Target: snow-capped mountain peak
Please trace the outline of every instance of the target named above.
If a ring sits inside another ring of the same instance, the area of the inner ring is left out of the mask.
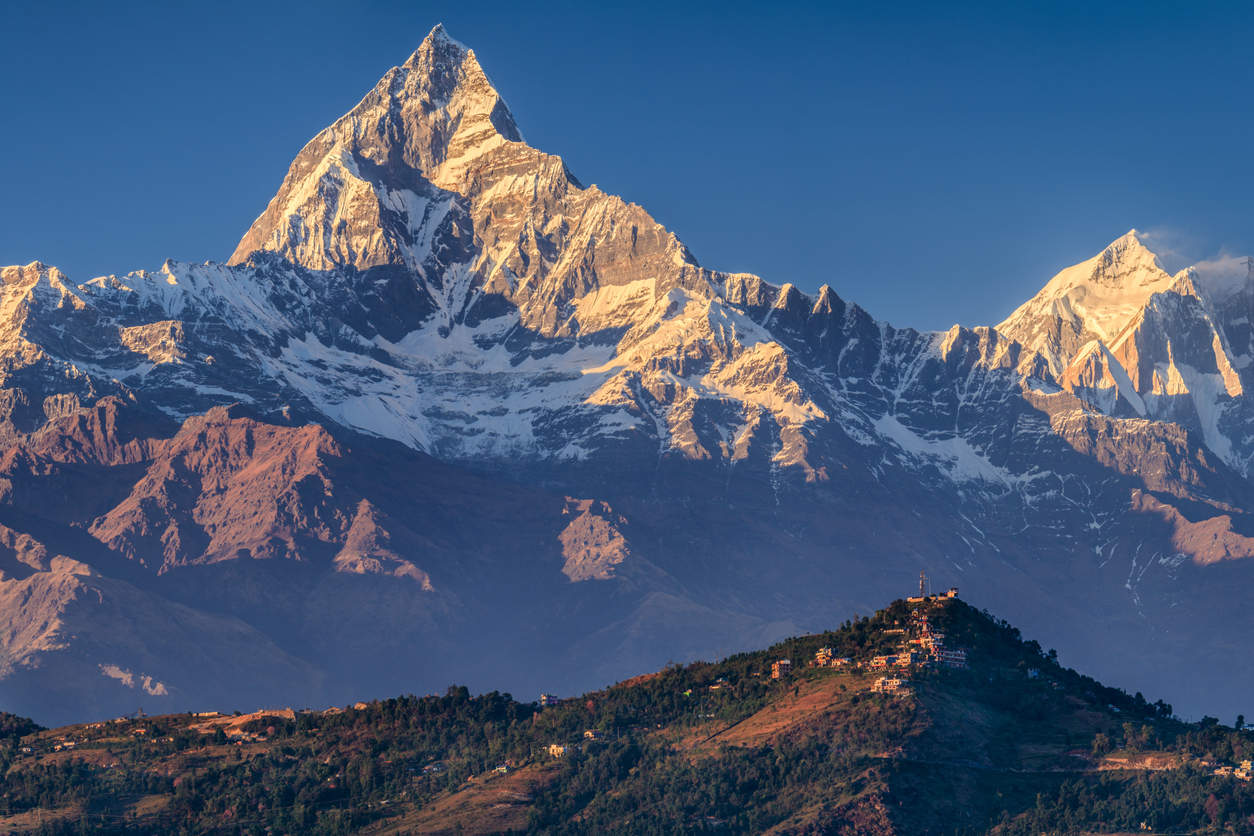
[[[1196,278],[1197,283],[1205,289],[1213,303],[1221,306],[1234,296],[1246,290],[1254,279],[1254,259],[1248,256],[1234,257],[1229,256],[1200,262],[1189,268]]]
[[[240,242],[228,263],[241,264],[256,250],[272,250],[301,265],[322,270],[346,266],[362,269],[384,265],[419,267],[434,245],[433,238],[454,207],[460,181],[481,171],[485,155],[523,140],[508,107],[492,86],[474,54],[437,26],[404,64],[389,71],[357,106],[310,141],[294,160],[278,193]]]
[[[430,147],[404,148],[410,164],[435,181],[456,182],[455,169],[466,167],[476,158],[505,142],[522,142],[523,138],[508,107],[494,88],[472,51],[449,36],[442,25],[437,25],[410,58],[398,69],[390,84],[403,112],[417,106],[419,113],[406,114],[405,118],[412,122],[427,118],[430,132]],[[386,159],[375,161],[386,165]]]
[[[1105,413],[1173,422],[1201,432],[1209,447],[1240,471],[1249,469],[1249,454],[1232,443],[1235,428],[1249,411],[1242,396],[1250,382],[1241,376],[1249,361],[1233,353],[1224,324],[1225,318],[1239,328],[1242,318],[1224,313],[1242,306],[1231,301],[1250,300],[1250,260],[1229,259],[1197,265],[1172,274],[1132,230],[1091,259],[1061,272],[997,328],[1026,347],[1026,356],[1040,355],[1059,384]]]
[[[1109,342],[1119,335],[1153,294],[1170,289],[1176,278],[1164,268],[1158,256],[1146,247],[1133,230],[1112,243],[1093,258],[1062,271],[1049,281],[1042,290],[997,326],[997,330],[1045,357],[1055,375],[1060,375],[1082,348],[1095,339]]]
[[[437,23],[425,39],[420,49],[415,52],[415,56],[411,56],[411,61],[423,50],[457,54],[457,57],[471,51],[466,45],[451,37],[442,23]]]

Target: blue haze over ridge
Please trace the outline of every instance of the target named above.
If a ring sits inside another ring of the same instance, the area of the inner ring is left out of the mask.
[[[223,260],[274,191],[289,160],[317,131],[356,104],[362,90],[414,47],[437,20],[477,51],[532,146],[561,155],[579,178],[641,205],[683,240],[705,267],[754,273],[813,292],[823,283],[894,324],[931,329],[998,322],[1061,268],[1085,259],[1130,227],[1158,232],[1188,259],[1254,251],[1248,200],[1251,71],[1241,38],[1252,13],[1232,5],[1185,11],[1162,4],[1055,5],[1041,12],[967,5],[938,11],[927,4],[836,5],[638,4],[605,10],[577,4],[448,3],[250,4],[227,2],[188,10],[147,2],[105,8],[78,2],[0,9],[7,45],[0,57],[0,105],[10,129],[0,133],[0,154],[8,162],[0,204],[0,264],[55,263],[76,280],[182,260]]]

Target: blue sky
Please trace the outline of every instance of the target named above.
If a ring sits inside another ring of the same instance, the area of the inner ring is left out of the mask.
[[[996,323],[1061,268],[1089,257],[1132,227],[1150,231],[1192,257],[1254,253],[1251,199],[1254,69],[1245,40],[1252,14],[1240,6],[1193,4],[998,4],[884,3],[762,4],[313,2],[295,3],[1,4],[0,157],[0,265],[41,261],[58,265],[77,280],[180,260],[224,260],[276,190],[290,161],[309,138],[355,104],[388,68],[403,62],[437,21],[474,50],[533,146],[561,155],[580,179],[642,205],[686,242],[703,265],[815,290],[823,283],[895,325],[934,329]]]

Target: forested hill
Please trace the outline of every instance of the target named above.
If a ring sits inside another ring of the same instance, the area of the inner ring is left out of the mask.
[[[1240,763],[1254,754],[1254,739],[1239,720],[1229,728],[1211,717],[1192,725],[1172,716],[1171,706],[1108,687],[1067,668],[1009,624],[951,597],[894,604],[828,633],[792,638],[767,650],[666,669],[547,706],[494,692],[476,696],[455,685],[442,695],[397,697],[343,709],[141,717],[43,730],[10,715],[0,715],[1,833],[428,834],[945,834],[1017,834],[1152,831],[1254,833],[1254,796]],[[793,662],[774,679],[772,666],[784,658]],[[880,693],[886,679],[900,682],[895,691]]]

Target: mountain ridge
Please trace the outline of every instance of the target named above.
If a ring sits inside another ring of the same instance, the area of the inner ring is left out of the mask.
[[[366,666],[380,689],[399,689],[397,665],[435,680],[460,653],[477,658],[476,677],[508,671],[515,688],[575,689],[671,658],[694,659],[734,637],[748,645],[848,615],[885,590],[888,576],[922,570],[954,581],[989,603],[1030,600],[1028,627],[1098,671],[1147,690],[1166,669],[1181,682],[1177,704],[1216,699],[1214,660],[1188,657],[1187,646],[1211,632],[1218,656],[1245,636],[1220,631],[1232,606],[1224,595],[1253,554],[1250,407],[1254,283],[1235,260],[1169,275],[1133,232],[1056,278],[1001,326],[921,332],[880,321],[824,284],[817,293],[701,267],[682,242],[639,207],[578,182],[560,159],[528,147],[475,56],[437,27],[410,58],[296,156],[278,192],[226,264],[177,264],[79,283],[40,263],[0,272],[0,434],[8,444],[0,488],[0,522],[54,554],[182,608],[239,620],[310,671],[298,693],[322,699]],[[10,639],[16,694],[37,693],[56,653],[77,673],[74,695],[120,708],[135,696],[100,667],[145,671],[182,705],[213,672],[185,669],[138,612],[134,658],[79,657],[69,637],[36,651]],[[92,611],[73,590],[53,584],[47,607],[6,609],[21,636],[51,618],[65,637]],[[489,623],[528,624],[505,641]],[[400,638],[380,648],[372,619]],[[1239,686],[1225,686],[1224,705],[1239,703]],[[1118,651],[1149,641],[1140,659]],[[1115,294],[1099,306],[1094,281]]]
[[[951,590],[943,595],[912,597],[813,635],[790,637],[764,650],[732,653],[714,662],[676,664],[567,699],[514,700],[511,694],[450,686],[438,694],[369,700],[324,710],[283,708],[126,717],[48,730],[13,715],[0,715],[0,760],[10,791],[0,824],[15,832],[51,825],[53,832],[114,832],[120,823],[202,830],[251,825],[308,832],[457,833],[664,833],[679,827],[783,835],[869,833],[887,836],[958,831],[997,834],[1147,829],[1201,833],[1225,824],[1242,833],[1254,808],[1248,757],[1254,739],[1239,717],[1231,728],[1212,717],[1186,723],[1168,703],[1112,688],[1067,667],[1009,623],[967,605]],[[63,778],[56,786],[37,780],[55,769]]]

